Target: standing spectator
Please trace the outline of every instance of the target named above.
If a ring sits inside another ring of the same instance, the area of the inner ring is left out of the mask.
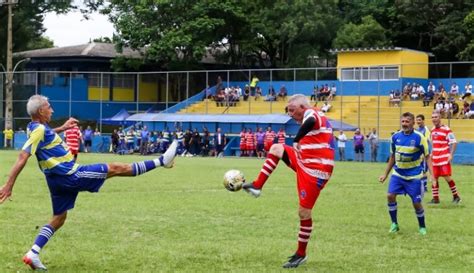
[[[135,133],[132,127],[130,130],[126,132],[126,144],[128,152],[128,153],[133,154],[133,153],[135,149]]]
[[[80,144],[82,137],[81,131],[77,125],[76,125],[64,131],[64,135],[65,141],[70,151],[74,158],[74,161],[77,161],[77,159],[79,151]]]
[[[86,131],[85,129],[83,133],[84,145],[84,151],[87,153],[89,153],[91,149],[92,143],[93,131],[90,126],[87,126]]]
[[[178,142],[177,154],[181,155],[183,154],[185,150],[184,143],[184,134],[181,128],[179,127],[178,126],[174,134],[174,140],[175,138]]]
[[[13,140],[14,132],[11,128],[12,127],[7,126],[6,129],[3,130],[3,132],[5,139],[5,147],[8,148],[12,148],[12,144]]]
[[[209,156],[211,149],[211,136],[207,128],[204,128],[203,132],[201,148],[201,154],[204,158],[205,157]]]
[[[319,90],[318,92],[318,87],[319,86],[315,85],[312,92],[310,99],[311,101],[315,101],[315,102],[317,101]]]
[[[256,88],[258,84],[259,80],[256,75],[254,75],[251,80],[250,87],[252,97],[253,96],[255,95]]]
[[[363,162],[364,160],[364,137],[361,133],[359,128],[357,128],[353,137],[354,144],[355,160],[359,162]]]
[[[140,150],[140,154],[143,155],[147,155],[148,153],[147,149],[148,145],[148,141],[149,141],[150,134],[147,128],[147,126],[143,126],[143,128],[141,131],[141,137]]]
[[[376,128],[373,128],[371,133],[368,134],[367,137],[370,147],[371,151],[371,162],[377,162],[377,158],[378,142],[378,136],[376,132]]]
[[[41,228],[32,246],[23,257],[23,262],[35,270],[48,271],[40,259],[39,255],[41,251],[52,237],[66,222],[68,211],[74,208],[78,194],[83,191],[98,192],[108,178],[116,176],[138,176],[159,167],[171,168],[175,156],[176,144],[168,152],[156,159],[130,163],[102,163],[87,165],[76,164],[57,134],[77,124],[77,120],[70,118],[61,126],[57,128],[50,128],[48,124],[51,120],[53,110],[46,97],[39,95],[32,95],[27,102],[27,112],[31,117],[31,121],[28,125],[28,138],[9,174],[6,179],[6,183],[0,188],[0,204],[11,198],[13,189],[18,177],[33,154],[37,159],[40,170],[44,173],[48,186],[52,203],[53,214],[48,223]],[[36,203],[36,197],[30,199],[31,207],[39,207]],[[33,213],[33,208],[27,210]],[[72,238],[77,241],[77,235]]]
[[[191,146],[192,134],[190,130],[188,128],[184,134],[184,153],[183,151],[182,156],[191,156]]]
[[[340,130],[338,136],[336,136],[338,149],[339,155],[339,160],[341,161],[345,161],[345,150],[347,139],[346,135],[344,134],[343,130]]]
[[[216,132],[214,135],[214,143],[216,151],[215,157],[222,157],[223,155],[223,151],[226,144],[226,138],[225,134],[221,131],[221,128],[217,128]]]
[[[286,85],[282,85],[280,88],[278,95],[278,98],[282,98],[280,99],[285,100],[288,92],[287,91],[286,87],[284,86]]]
[[[465,86],[465,92],[461,98],[461,100],[465,100],[464,99],[471,96],[472,92],[472,86],[470,82],[468,81]]]
[[[142,133],[141,127],[140,126],[136,126],[135,132],[135,136],[136,142],[137,147],[141,147]]]
[[[192,156],[196,156],[196,155],[200,154],[201,138],[200,134],[199,133],[196,128],[194,128],[192,133],[190,145],[191,147],[190,146]]]
[[[422,202],[423,193],[420,179],[422,175],[423,168],[420,163],[425,159],[429,161],[429,148],[426,138],[414,130],[414,114],[407,112],[402,115],[400,123],[402,130],[394,134],[391,138],[390,152],[391,152],[384,174],[379,177],[379,182],[383,183],[389,175],[391,170],[393,169],[387,193],[387,201],[388,209],[391,220],[390,233],[395,233],[400,230],[397,217],[397,195],[405,194],[410,196],[414,207],[419,226],[419,233],[425,236],[427,232],[425,222],[425,217]]]
[[[265,133],[261,127],[260,126],[257,130],[256,137],[256,149],[257,157],[260,158],[264,158],[265,153],[264,146],[265,137]]]
[[[119,143],[120,143],[119,136],[117,129],[114,129],[112,134],[111,135],[111,145],[110,152],[116,153],[118,151]]]
[[[277,143],[280,144],[285,144],[286,142],[286,132],[285,132],[283,127],[280,127],[279,131],[277,133]]]
[[[168,127],[165,127],[163,131],[162,132],[161,145],[161,149],[163,152],[167,150],[170,144],[171,140],[171,133]]]
[[[99,128],[95,128],[94,135],[95,136],[101,136],[101,131],[100,133]]]
[[[452,177],[451,165],[457,145],[456,139],[453,133],[449,127],[442,124],[440,114],[437,112],[432,112],[432,120],[434,127],[431,131],[431,138],[433,147],[432,152],[432,161],[434,182],[432,185],[432,192],[433,198],[430,203],[435,204],[440,203],[439,194],[439,178],[442,177],[449,185],[453,198],[452,202],[458,205],[461,201],[456,185]]]
[[[266,153],[268,153],[270,149],[274,142],[276,135],[276,133],[272,130],[271,126],[268,126],[266,131],[265,134],[264,149]]]

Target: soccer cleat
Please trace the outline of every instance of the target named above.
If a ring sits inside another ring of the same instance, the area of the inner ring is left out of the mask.
[[[433,199],[429,202],[427,203],[430,204],[439,204],[440,202],[440,200],[438,199]]]
[[[161,164],[164,168],[169,168],[173,167],[174,159],[175,158],[177,154],[177,150],[178,144],[177,140],[174,140],[172,143],[163,155],[160,156],[160,160]]]
[[[458,196],[454,197],[453,196],[453,200],[452,203],[457,205],[457,204],[461,203],[461,198]]]
[[[395,233],[399,231],[400,229],[399,230],[399,225],[396,223],[392,223],[390,227],[389,233]]]
[[[424,235],[423,236],[427,234],[427,231],[425,227],[420,227],[419,230],[420,235]]]
[[[39,258],[39,255],[30,251],[23,257],[23,261],[26,265],[30,266],[31,269],[36,270],[43,271],[47,271],[47,269],[42,263]]]
[[[258,189],[254,187],[253,183],[244,183],[242,186],[243,189],[248,193],[254,197],[257,198],[261,195],[261,189]]]
[[[295,268],[305,263],[307,259],[307,256],[301,256],[295,253],[294,255],[290,256],[288,262],[286,262],[283,266],[283,268]]]

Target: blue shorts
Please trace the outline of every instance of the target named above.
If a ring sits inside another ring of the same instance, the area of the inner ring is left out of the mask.
[[[70,209],[74,208],[75,201],[79,192],[81,191],[98,192],[107,177],[108,168],[107,164],[94,164],[88,165],[79,166],[76,172],[71,175],[59,175],[53,174],[45,175],[50,192],[52,202],[53,212],[54,215],[59,215]]]
[[[397,176],[392,175],[389,182],[388,193],[400,195],[402,194],[409,195],[411,198],[413,203],[421,203],[423,198],[424,189],[420,179],[407,180]]]

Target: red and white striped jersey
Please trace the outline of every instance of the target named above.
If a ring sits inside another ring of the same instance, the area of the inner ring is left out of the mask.
[[[242,131],[240,134],[240,145],[246,144],[245,143],[245,138],[246,132]]]
[[[245,136],[246,144],[246,145],[248,149],[254,149],[256,141],[255,134],[251,132],[247,132]]]
[[[275,136],[276,138],[276,133],[273,131],[266,131],[265,134],[265,138],[264,142],[266,143],[273,144],[274,142]]]
[[[448,158],[450,154],[450,145],[456,142],[455,136],[449,127],[444,125],[439,126],[441,127],[434,127],[431,131],[431,141],[433,149],[432,150],[432,160],[433,166],[438,166],[445,165],[449,163]]]
[[[76,125],[75,127],[68,129],[64,132],[64,137],[67,145],[71,151],[78,151],[79,149],[79,141],[81,137],[81,133],[78,127]]]
[[[279,131],[278,131],[277,135],[279,145],[280,144],[285,144],[285,135],[286,137],[285,131],[281,130]]]
[[[325,179],[329,179],[332,173],[334,165],[334,140],[332,128],[328,120],[324,115],[324,114],[316,109],[311,108],[305,111],[303,119],[303,123],[310,117],[314,117],[316,121],[313,129],[309,132],[299,141],[300,147],[300,153],[298,153],[298,164],[306,173],[314,177]]]

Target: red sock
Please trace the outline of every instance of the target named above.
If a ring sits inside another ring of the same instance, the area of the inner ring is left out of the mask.
[[[439,200],[439,184],[436,182],[432,184],[432,191],[433,199],[435,200]]]
[[[253,182],[253,186],[258,189],[261,189],[269,177],[276,167],[280,159],[276,156],[270,153],[269,153],[256,180]]]
[[[298,248],[296,252],[297,255],[302,256],[306,256],[306,250],[308,242],[309,241],[312,230],[312,219],[310,218],[311,219],[301,220],[300,223],[300,230],[298,234]]]
[[[454,198],[458,197],[457,187],[456,186],[454,180],[452,180],[448,182],[448,184],[451,190],[452,194]]]

